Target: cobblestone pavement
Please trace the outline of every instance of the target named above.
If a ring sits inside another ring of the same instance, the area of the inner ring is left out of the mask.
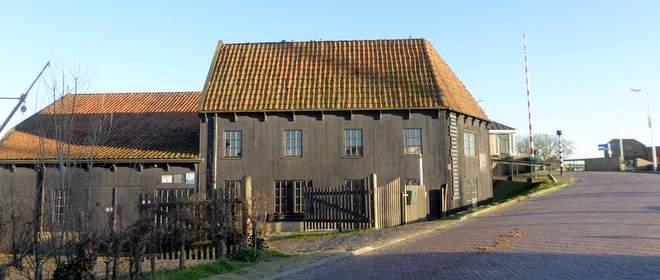
[[[529,199],[507,208],[485,214],[441,230],[360,256],[342,259],[286,278],[303,279],[660,279],[660,175],[627,173],[577,173],[574,185],[549,194]]]

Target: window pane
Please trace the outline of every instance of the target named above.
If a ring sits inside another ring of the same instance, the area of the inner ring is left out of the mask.
[[[302,155],[303,144],[302,141],[302,130],[285,130],[284,153],[285,156],[294,157],[301,157]]]
[[[242,131],[224,131],[225,149],[224,153],[225,157],[240,157],[242,150]]]
[[[421,148],[421,142],[422,144],[421,136],[421,128],[409,128],[404,130],[404,154],[409,155],[416,155],[421,154],[422,149]]]
[[[476,135],[474,133],[468,132],[464,132],[464,152],[465,156],[472,157],[476,156],[476,147],[475,143],[476,139]]]
[[[349,155],[362,156],[363,152],[363,146],[362,129],[345,129],[344,134],[344,145],[345,155]]]

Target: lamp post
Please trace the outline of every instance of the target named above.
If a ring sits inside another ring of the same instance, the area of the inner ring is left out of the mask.
[[[560,176],[563,176],[563,158],[562,153],[563,155],[563,149],[561,139],[562,132],[561,130],[557,130],[556,133],[558,137],[559,148],[559,152],[560,170]]]
[[[649,93],[638,88],[631,88],[632,93],[638,93],[642,92],[642,93],[646,94],[647,99],[648,115],[648,124],[650,131],[650,136],[653,164],[653,171],[656,172],[658,163],[657,162],[656,149],[654,144],[653,135],[652,119],[651,110],[651,102]]]

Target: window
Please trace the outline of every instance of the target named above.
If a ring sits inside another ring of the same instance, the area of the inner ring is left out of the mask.
[[[511,154],[510,149],[510,135],[506,134],[507,135],[498,135],[498,142],[499,154],[502,155],[509,155]]]
[[[463,137],[464,143],[463,142],[464,148],[464,153],[466,157],[476,157],[476,137],[475,133],[468,132],[464,132],[464,139]]]
[[[303,153],[303,134],[302,130],[285,130],[284,135],[284,157],[302,157]]]
[[[70,189],[54,189],[51,193],[51,200],[52,224],[63,224],[64,222],[65,211],[67,206],[70,195]]]
[[[466,199],[471,203],[473,207],[475,207],[477,203],[478,187],[478,177],[474,176],[467,176],[465,185],[466,187]]]
[[[347,186],[351,186],[355,188],[359,188],[360,189],[364,187],[365,181],[364,179],[346,179],[345,181],[345,185]]]
[[[344,129],[344,155],[349,156],[363,156],[363,137],[361,129]]]
[[[312,181],[300,180],[281,180],[275,182],[275,213],[285,214],[296,213],[302,213],[304,209],[303,204],[303,194],[304,188],[312,186]]]
[[[242,131],[233,130],[224,131],[224,139],[225,143],[224,156],[228,158],[240,158],[242,154]]]
[[[422,143],[421,128],[405,128],[404,131],[404,155],[421,155],[422,151]]]
[[[173,175],[162,175],[161,178],[161,183],[166,184],[172,183],[173,181]]]
[[[222,198],[220,195],[222,194],[222,191],[224,191],[224,195],[224,199],[238,199],[241,188],[241,185],[242,181],[240,180],[226,180],[225,179],[223,187],[224,186],[223,190],[217,190],[216,191],[216,198]]]
[[[174,175],[174,183],[178,184],[182,184],[183,182],[183,175],[181,174],[178,174]]]
[[[160,225],[166,225],[172,222],[171,218],[173,214],[176,210],[176,206],[172,203],[187,201],[189,197],[193,194],[194,190],[191,188],[155,188],[153,195],[153,199],[150,199],[147,195],[146,200],[152,203],[157,203],[158,205],[157,212],[156,210],[153,214],[155,224]]]
[[[186,184],[190,185],[195,184],[195,172],[187,172],[185,175],[185,180]]]

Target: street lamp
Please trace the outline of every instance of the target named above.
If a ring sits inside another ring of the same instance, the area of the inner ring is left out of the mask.
[[[650,131],[651,148],[652,152],[653,164],[653,171],[656,172],[657,170],[658,163],[657,162],[656,149],[654,144],[653,135],[652,119],[651,110],[651,102],[649,93],[638,88],[631,88],[632,93],[641,93],[639,92],[646,94],[647,99],[648,115],[648,124]]]
[[[561,140],[562,132],[561,130],[557,130],[556,133],[557,137],[558,135],[559,152],[560,170],[560,176],[563,176],[563,149]]]

